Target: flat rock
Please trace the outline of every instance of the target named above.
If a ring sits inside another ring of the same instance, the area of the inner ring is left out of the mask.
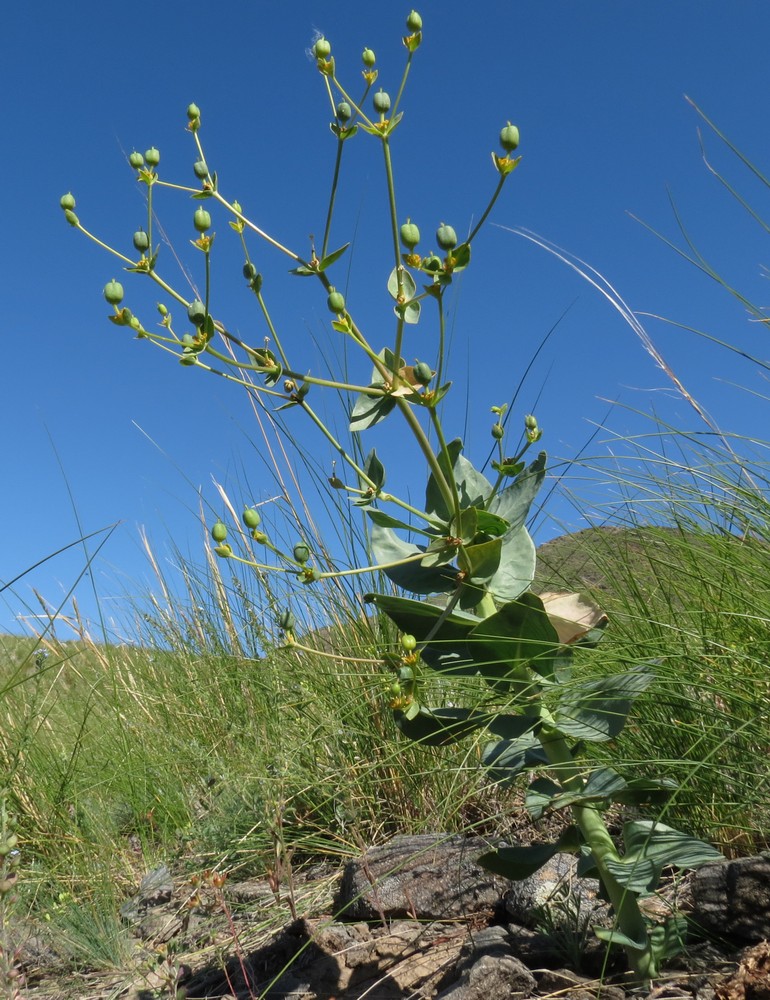
[[[399,836],[384,845],[370,849],[362,858],[346,865],[336,904],[338,914],[348,920],[386,920],[405,917],[421,920],[440,919],[459,919],[475,913],[492,911],[499,903],[509,882],[484,870],[476,859],[490,848],[488,842],[480,838],[428,834],[416,836]]]

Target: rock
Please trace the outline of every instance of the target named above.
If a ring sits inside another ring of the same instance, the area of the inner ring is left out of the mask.
[[[174,889],[174,882],[168,867],[164,864],[144,876],[135,895],[121,905],[120,914],[123,919],[130,922],[138,921],[149,908],[169,902],[172,897]]]
[[[416,836],[399,836],[384,845],[370,849],[362,858],[346,865],[336,904],[337,913],[345,919],[362,920],[392,919],[406,916],[420,920],[461,918],[478,912],[491,911],[498,905],[508,882],[484,870],[475,860],[490,847],[482,838],[427,834]]]
[[[528,998],[536,988],[535,978],[526,966],[512,955],[492,952],[483,954],[474,960],[462,971],[458,982],[443,991],[437,996],[435,1000],[492,1000],[492,998]]]
[[[758,856],[705,864],[696,871],[692,882],[693,920],[710,932],[752,943],[770,938],[770,852]]]
[[[733,976],[719,986],[716,992],[717,1000],[770,1000],[770,942],[763,941],[744,952],[738,967]]]
[[[606,921],[609,915],[609,907],[599,897],[599,881],[591,878],[579,878],[576,873],[577,859],[570,854],[558,853],[534,874],[524,879],[512,883],[505,894],[505,906],[507,914],[514,923],[534,929],[551,931],[555,928],[564,927],[582,933],[589,927]]]

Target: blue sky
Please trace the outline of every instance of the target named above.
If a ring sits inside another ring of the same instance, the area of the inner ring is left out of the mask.
[[[152,577],[139,538],[143,527],[163,562],[173,546],[201,558],[200,503],[221,510],[213,478],[250,503],[269,499],[248,401],[216,380],[183,369],[107,322],[102,288],[121,268],[64,223],[57,200],[71,189],[83,224],[126,252],[144,216],[143,199],[124,156],[133,149],[160,148],[162,177],[192,184],[193,144],[185,129],[185,107],[193,100],[203,108],[203,143],[223,187],[265,229],[303,253],[309,233],[321,233],[335,149],[322,82],[306,51],[318,29],[331,40],[341,77],[357,79],[364,45],[377,50],[380,86],[395,91],[404,59],[400,39],[409,5],[223,0],[213,9],[195,0],[113,8],[87,0],[69,8],[45,2],[14,7],[4,18],[5,237],[1,242],[4,360],[0,398],[4,467],[0,507],[5,528],[0,582],[86,534],[117,525],[75,591],[85,616],[94,616],[94,587],[108,619],[120,619],[125,595],[146,593]],[[769,301],[761,271],[768,238],[704,168],[690,96],[761,167],[770,161],[768,117],[770,7],[761,2],[513,0],[472,6],[452,0],[420,4],[425,30],[403,103],[405,117],[393,141],[399,213],[417,220],[426,240],[441,220],[466,233],[484,206],[496,180],[489,154],[506,119],[520,125],[522,165],[510,180],[452,301],[452,363],[458,402],[453,433],[466,434],[471,456],[487,454],[490,406],[508,399],[545,334],[559,325],[533,367],[516,406],[520,415],[535,407],[549,454],[569,460],[595,432],[590,453],[606,454],[616,436],[648,431],[650,411],[686,430],[699,424],[627,326],[599,295],[560,262],[510,230],[529,229],[577,255],[607,277],[631,307],[701,329],[766,359],[766,329],[748,321],[744,308],[675,255],[628,213],[679,241],[669,194],[702,253],[761,306]],[[348,302],[368,322],[372,341],[390,338],[384,283],[389,271],[380,150],[359,135],[344,168],[346,189],[332,243],[354,242],[337,281],[349,284]],[[765,381],[755,369],[674,326],[649,319],[647,331],[669,363],[726,430],[763,437]],[[267,298],[289,341],[317,372],[338,348],[319,289],[286,274],[286,261],[259,249]],[[17,629],[34,604],[33,587],[57,607],[85,568],[78,546],[31,572],[0,597],[0,630]],[[223,249],[216,311],[246,338],[264,335],[240,277],[237,251],[222,216],[214,221]],[[191,202],[164,194],[157,209],[175,250],[200,281],[199,261],[189,247]],[[706,133],[708,153],[761,211],[763,188]],[[150,290],[126,276],[123,284],[150,324]],[[422,357],[433,334],[419,327],[406,358]],[[333,458],[317,438],[304,437],[323,467]],[[183,282],[169,246],[162,246],[166,274]],[[577,528],[587,523],[564,505],[555,516]],[[543,518],[542,538],[557,529]]]

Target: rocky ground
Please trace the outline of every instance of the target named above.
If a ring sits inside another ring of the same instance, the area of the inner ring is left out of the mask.
[[[659,919],[675,907],[703,929],[651,990],[630,987],[620,961],[608,964],[604,947],[590,930],[610,918],[593,880],[576,878],[573,859],[561,854],[533,877],[513,885],[481,869],[474,860],[488,845],[470,838],[428,835],[397,838],[338,870],[320,867],[306,871],[290,896],[269,881],[230,882],[213,873],[194,881],[175,879],[165,865],[147,874],[135,895],[120,908],[127,935],[134,943],[130,965],[110,974],[63,968],[55,943],[39,927],[17,929],[26,981],[17,996],[31,1000],[194,998],[294,998],[298,1000],[485,1000],[547,997],[674,1000],[770,1000],[770,855],[709,865],[682,883],[673,882],[648,904],[648,916]],[[297,916],[279,924],[275,912]]]

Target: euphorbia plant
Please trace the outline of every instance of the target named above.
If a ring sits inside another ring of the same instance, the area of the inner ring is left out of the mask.
[[[407,19],[406,64],[395,97],[379,86],[375,52],[363,49],[362,93],[356,94],[340,80],[330,40],[318,38],[312,51],[330,102],[336,157],[321,250],[300,254],[260,228],[222,188],[201,143],[202,113],[195,103],[187,108],[187,125],[195,146],[192,173],[199,185],[171,184],[159,175],[160,153],[154,148],[128,157],[147,193],[147,219],[132,237],[139,259],[107,246],[81,226],[72,193],[60,199],[67,221],[115,255],[128,270],[154,282],[168,302],[182,307],[181,320],[162,302],[160,329],[149,329],[124,303],[124,287],[114,278],[104,287],[113,322],[176,357],[184,366],[209,371],[263,394],[267,402],[311,422],[347,469],[348,483],[335,470],[329,486],[347,493],[369,525],[371,566],[350,570],[320,564],[302,538],[288,551],[273,541],[257,510],[249,506],[242,517],[246,531],[270,554],[263,562],[242,557],[228,544],[228,527],[219,520],[211,529],[217,555],[251,564],[259,572],[293,573],[301,584],[378,569],[403,593],[433,597],[430,601],[370,592],[364,598],[394,622],[402,634],[397,648],[383,651],[383,667],[391,672],[389,696],[396,723],[406,737],[432,745],[448,744],[474,733],[485,738],[481,759],[494,781],[512,782],[525,772],[537,772],[525,798],[535,819],[550,810],[571,810],[572,823],[555,843],[493,850],[481,859],[488,868],[515,879],[533,873],[559,850],[579,853],[581,872],[597,874],[615,911],[615,928],[596,933],[626,950],[631,967],[644,981],[656,975],[661,958],[681,939],[682,926],[674,915],[666,924],[650,927],[639,906],[639,897],[654,891],[664,867],[691,868],[719,855],[711,848],[655,821],[635,820],[624,825],[622,850],[610,837],[601,814],[612,803],[662,802],[672,791],[669,781],[625,777],[616,769],[580,761],[584,743],[610,741],[620,733],[633,702],[654,680],[651,664],[633,664],[620,675],[588,680],[571,678],[575,649],[595,647],[607,621],[597,607],[575,595],[536,595],[531,589],[535,571],[535,548],[525,523],[545,476],[546,454],[524,460],[541,435],[535,416],[525,415],[520,445],[507,450],[506,406],[493,407],[492,435],[497,452],[489,479],[464,454],[462,441],[447,434],[442,405],[452,386],[445,376],[445,296],[456,274],[469,266],[476,238],[518,162],[519,129],[508,121],[499,134],[502,152],[491,155],[498,182],[478,222],[463,240],[443,219],[435,228],[435,246],[419,254],[422,237],[417,223],[399,216],[390,147],[404,113],[399,109],[412,62],[422,40],[422,20],[414,10]],[[384,346],[369,341],[367,326],[335,283],[336,265],[349,245],[329,249],[342,156],[360,132],[380,147],[390,225],[384,241],[390,260],[381,277],[393,300],[392,340]],[[316,280],[334,331],[357,349],[371,373],[366,380],[311,376],[302,358],[294,360],[270,316],[263,277],[253,262],[248,239],[256,237],[290,260],[294,274]],[[374,449],[366,455],[341,443],[310,401],[323,388],[349,397],[349,430],[357,436],[388,419],[401,435],[406,427],[426,463],[427,479],[421,507],[386,489],[385,467]],[[152,234],[156,191],[185,192],[199,203],[191,215],[194,247],[202,254],[202,294],[193,300],[172,287],[160,271]],[[268,337],[261,346],[249,345],[229,331],[211,283],[215,241],[211,210],[226,214],[244,252],[243,276],[262,314]],[[486,687],[487,696],[472,707],[430,707],[424,699],[426,671],[445,678],[474,677]],[[297,646],[294,615],[287,608],[277,620],[289,643]],[[423,329],[418,343],[410,334],[418,322]]]

